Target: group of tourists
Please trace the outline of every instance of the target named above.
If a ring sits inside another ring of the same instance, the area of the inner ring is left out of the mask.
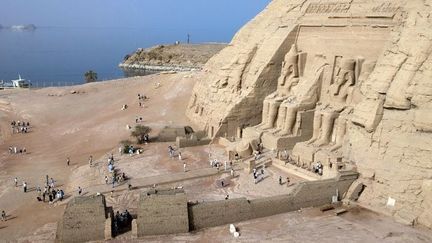
[[[114,217],[114,234],[117,234],[123,230],[123,229],[128,228],[131,226],[132,219],[132,215],[129,213],[127,209],[125,211],[121,213],[118,210],[116,213]]]
[[[19,148],[15,146],[9,146],[9,150],[8,148],[9,154],[23,154],[27,153],[27,151],[25,147],[21,148]]]
[[[143,103],[143,101],[147,100],[149,98],[147,96],[140,94],[138,94],[138,99],[139,107],[142,107]]]
[[[322,175],[323,173],[323,166],[321,162],[319,161],[317,162],[315,162],[317,163],[313,165],[313,172],[317,174]]]
[[[290,184],[290,178],[288,177],[286,177],[286,186],[288,187]],[[282,176],[279,176],[279,180],[277,181],[279,181],[279,185],[283,185],[282,178]]]
[[[20,121],[16,121],[14,120],[10,123],[12,131],[13,134],[18,133],[23,133],[21,134],[27,133],[30,127],[30,123],[28,122]]]
[[[127,178],[124,172],[122,173],[118,173],[116,172],[114,164],[115,162],[113,153],[111,153],[108,157],[108,165],[107,163],[108,168],[108,172],[111,178],[109,178],[106,174],[104,181],[105,179],[105,184],[110,184],[111,182],[112,188],[114,188],[116,183],[120,184],[121,183],[126,180],[127,180]]]
[[[260,174],[255,167],[253,170],[253,174],[254,182],[256,184],[262,180],[264,179],[265,168],[264,165],[263,165],[260,170]]]

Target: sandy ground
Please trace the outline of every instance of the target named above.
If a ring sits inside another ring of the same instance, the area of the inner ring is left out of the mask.
[[[108,154],[114,153],[116,168],[133,179],[167,175],[182,172],[184,161],[189,171],[209,168],[209,155],[223,162],[227,159],[224,149],[218,145],[204,146],[181,149],[182,161],[168,156],[167,147],[170,143],[152,143],[142,146],[144,152],[139,155],[118,155],[118,142],[129,137],[130,131],[125,128],[127,124],[134,126],[136,117],[143,117],[143,124],[151,126],[153,136],[163,127],[169,125],[191,125],[184,113],[194,82],[194,75],[184,74],[162,74],[157,75],[61,88],[51,88],[28,91],[7,91],[0,93],[0,210],[6,210],[9,216],[8,222],[0,222],[0,242],[52,242],[55,237],[56,223],[60,218],[68,200],[77,194],[78,186],[82,187],[87,195],[105,188],[110,191],[110,185],[105,184],[104,177],[107,173],[106,163]],[[145,238],[137,241],[219,242],[226,241],[259,242],[263,241],[324,242],[432,242],[431,231],[401,225],[386,217],[362,210],[354,210],[338,218],[330,212],[324,214],[315,209],[300,211],[238,223],[241,238],[235,240],[228,232],[227,226],[217,227],[187,234]],[[190,201],[222,200],[227,194],[232,198],[242,197],[255,198],[289,193],[292,187],[278,184],[278,176],[290,177],[292,184],[304,180],[272,167],[266,168],[264,179],[255,185],[252,175],[246,174],[239,164],[234,164],[236,177],[232,178],[228,173],[222,173],[209,177],[156,186],[160,188],[184,187]],[[34,187],[43,185],[46,174],[55,179],[57,187],[66,190],[66,201],[52,204],[37,202]],[[112,196],[107,194],[107,204],[117,210],[128,209],[133,215],[136,211],[139,195],[145,188],[137,190],[115,192]],[[12,119],[30,121],[32,125],[31,132],[27,134],[11,134],[9,124]],[[8,146],[26,147],[28,153],[17,155],[8,153]],[[19,177],[19,185],[24,180],[29,184],[30,192],[23,193],[22,188],[14,186],[13,177]],[[137,97],[138,92],[151,98],[144,102],[144,108],[139,107]],[[126,242],[130,240],[130,232],[116,238],[113,242]],[[87,160],[91,154],[94,158],[94,165],[90,167]],[[66,157],[71,157],[71,166],[66,166]],[[219,180],[224,180],[228,185],[221,188]],[[128,109],[120,110],[124,104],[128,104]]]

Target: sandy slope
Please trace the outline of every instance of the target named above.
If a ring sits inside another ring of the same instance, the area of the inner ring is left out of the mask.
[[[167,125],[184,125],[189,124],[184,112],[194,83],[192,78],[184,78],[185,74],[163,74],[157,75],[104,82],[72,87],[58,88],[48,88],[39,90],[23,91],[1,91],[0,96],[0,127],[1,131],[0,158],[1,173],[0,178],[0,210],[6,210],[14,219],[0,225],[0,239],[13,239],[18,236],[25,236],[44,225],[59,220],[63,206],[51,206],[47,204],[37,203],[35,192],[23,194],[21,187],[17,188],[13,187],[13,177],[18,176],[20,185],[23,179],[28,183],[30,188],[43,184],[45,175],[53,177],[61,188],[67,189],[70,176],[80,166],[86,164],[90,154],[97,159],[117,148],[120,140],[128,138],[130,132],[126,128],[127,124],[134,126],[136,116],[140,116],[144,119],[143,123],[152,127],[155,134],[161,128]],[[33,127],[29,134],[16,134],[12,136],[8,124],[12,119],[19,120],[29,120]],[[10,155],[7,151],[9,146],[26,147],[28,153],[24,155]],[[137,96],[138,92],[151,98],[144,102],[145,108],[139,108]],[[71,158],[71,167],[66,167],[66,156]],[[126,110],[120,110],[125,103],[130,107]],[[73,95],[70,91],[77,91]]]

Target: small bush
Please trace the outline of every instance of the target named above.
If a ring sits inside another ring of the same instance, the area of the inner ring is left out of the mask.
[[[123,150],[123,153],[129,153],[129,150],[132,145],[132,142],[129,140],[124,140],[120,141],[121,146]]]
[[[131,136],[135,137],[137,139],[137,143],[140,144],[147,142],[148,142],[148,134],[150,133],[151,129],[150,127],[142,125],[136,125],[134,129],[131,133]]]

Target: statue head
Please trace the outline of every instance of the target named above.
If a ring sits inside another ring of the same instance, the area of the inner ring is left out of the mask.
[[[294,43],[291,47],[290,51],[286,54],[284,60],[282,64],[281,74],[278,80],[278,86],[285,86],[286,82],[290,80],[292,78],[298,77],[298,54],[297,49],[295,44]]]
[[[339,95],[340,87],[348,83],[349,87],[350,86],[354,85],[355,81],[355,60],[353,59],[342,58],[341,61],[339,69],[335,78],[335,83],[333,84],[337,87],[334,90],[333,95]]]

